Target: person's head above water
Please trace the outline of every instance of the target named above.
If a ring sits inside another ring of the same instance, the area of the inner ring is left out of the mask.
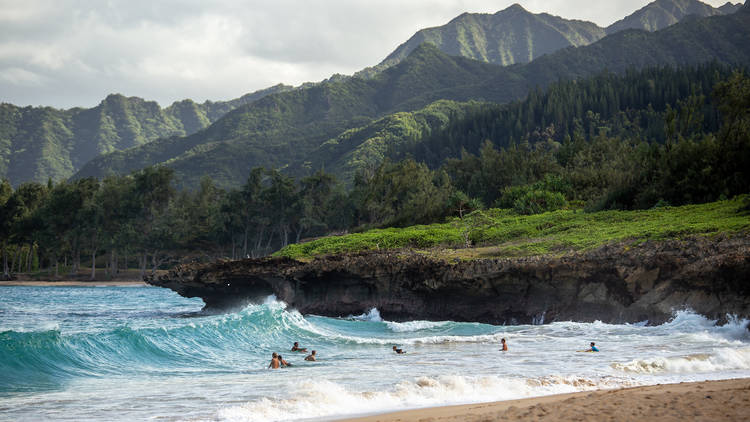
[[[596,346],[595,345],[595,342],[591,342],[590,345],[592,347]]]
[[[315,349],[314,351],[313,349],[311,352],[311,355],[315,355],[316,353]]]
[[[501,341],[502,343],[506,343],[506,339],[504,338],[502,338]]]
[[[277,353],[275,352],[273,352],[272,355],[273,358],[275,358],[279,357]]]
[[[293,344],[294,346],[298,346],[298,342],[294,342]]]

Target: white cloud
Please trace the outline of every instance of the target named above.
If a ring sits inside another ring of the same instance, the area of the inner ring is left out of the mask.
[[[510,5],[514,0],[278,0],[271,2],[260,0],[159,0],[0,0],[0,80],[0,101],[22,105],[93,106],[112,91],[154,99],[164,105],[183,98],[220,100],[232,98],[279,83],[296,84],[324,79],[334,73],[352,73],[362,68],[376,64],[419,29],[443,24],[464,11],[493,13]],[[516,0],[532,12],[547,12],[569,18],[592,20],[601,25],[607,25],[647,4],[648,0],[610,0],[604,3],[585,0]],[[720,0],[710,0],[715,7],[724,3]]]
[[[44,77],[35,73],[19,67],[8,68],[0,69],[0,80],[13,85],[30,87],[43,85],[45,81]]]

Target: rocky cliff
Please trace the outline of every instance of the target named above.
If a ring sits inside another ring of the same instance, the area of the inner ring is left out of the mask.
[[[411,251],[370,252],[323,257],[309,262],[300,262],[284,258],[270,258],[220,262],[208,265],[183,265],[163,276],[146,280],[150,284],[169,288],[184,296],[202,298],[208,309],[235,306],[273,294],[301,312],[329,316],[359,314],[375,306],[384,318],[390,320],[447,320],[510,324],[572,320],[578,321],[633,322],[648,320],[652,323],[660,323],[670,318],[674,310],[689,308],[710,318],[723,319],[729,314],[750,318],[750,235],[716,238],[695,238],[635,244],[623,243],[559,257],[530,257],[449,262]]]

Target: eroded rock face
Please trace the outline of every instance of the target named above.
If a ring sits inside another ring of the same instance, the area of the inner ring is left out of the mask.
[[[158,278],[147,280],[150,284],[169,288],[186,297],[201,297],[209,308],[223,308],[239,305],[274,294],[300,312],[328,316],[343,316],[362,313],[376,306],[386,320],[445,320],[516,324],[570,320],[585,322],[597,320],[616,323],[645,321],[660,323],[670,318],[673,311],[687,308],[711,318],[722,319],[728,314],[750,318],[750,235],[728,238],[699,238],[645,243],[635,246],[625,244],[609,245],[587,252],[563,256],[476,260],[451,263],[409,251],[368,252],[322,257],[306,263],[284,258],[269,258],[219,262],[207,265],[183,265]]]

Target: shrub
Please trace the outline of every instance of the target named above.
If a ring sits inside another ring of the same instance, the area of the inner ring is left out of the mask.
[[[557,210],[566,206],[567,202],[564,196],[560,193],[543,190],[535,190],[527,192],[522,196],[514,201],[513,206],[514,211],[520,214],[529,215],[538,214]]]

